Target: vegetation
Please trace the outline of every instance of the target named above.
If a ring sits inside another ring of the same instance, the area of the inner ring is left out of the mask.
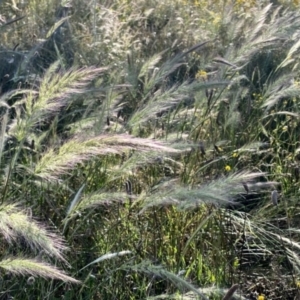
[[[298,299],[300,272],[299,204],[300,188],[300,69],[299,65],[300,25],[299,1],[211,0],[127,0],[107,1],[9,0],[0,2],[0,31],[1,37],[0,66],[0,191],[0,299],[287,299]]]

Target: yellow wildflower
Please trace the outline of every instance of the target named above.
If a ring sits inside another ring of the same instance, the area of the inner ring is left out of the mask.
[[[265,300],[265,296],[263,295],[259,295],[257,299],[258,300]]]
[[[231,172],[231,167],[228,165],[225,166],[225,171],[229,172],[230,170]]]
[[[238,152],[234,151],[236,152],[233,152],[232,156],[233,158],[237,158],[238,156]]]
[[[196,75],[196,77],[195,75],[196,79],[202,79],[206,80],[207,78],[207,72],[204,70],[199,70]]]

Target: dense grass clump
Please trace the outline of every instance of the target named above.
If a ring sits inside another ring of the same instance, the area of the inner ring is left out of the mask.
[[[295,299],[299,297],[300,243],[299,233],[300,149],[299,96],[300,92],[299,43],[300,14],[298,1],[242,1],[226,0],[210,1],[158,0],[78,1],[1,1],[0,33],[2,42],[0,52],[0,234],[1,299]]]

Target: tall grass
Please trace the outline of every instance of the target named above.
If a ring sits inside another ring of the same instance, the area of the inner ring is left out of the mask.
[[[7,18],[0,32],[4,47],[11,50],[19,40],[18,54],[28,56],[12,79],[14,90],[1,94],[0,165],[1,183],[0,228],[2,244],[0,248],[1,297],[33,299],[164,299],[191,299],[195,297],[202,299],[256,299],[263,294],[271,299],[293,297],[298,293],[299,251],[298,225],[299,167],[298,81],[299,13],[293,6],[275,6],[266,1],[92,1],[85,4],[78,0],[63,2],[30,0],[22,3],[0,3],[0,7]],[[30,62],[43,62],[43,49],[60,27],[64,42],[56,38],[53,49],[57,62],[47,61],[46,69],[30,67]],[[277,206],[272,205],[272,192],[277,189]],[[30,31],[30,37],[25,36],[25,29]],[[67,67],[71,60],[74,67]]]

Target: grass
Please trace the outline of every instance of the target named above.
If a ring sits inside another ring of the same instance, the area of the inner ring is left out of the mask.
[[[48,299],[205,299],[294,299],[298,294],[300,270],[298,226],[299,170],[299,21],[298,2],[221,0],[215,1],[133,1],[77,1],[29,0],[25,2],[1,2],[1,48],[0,139],[0,239],[1,298]]]

